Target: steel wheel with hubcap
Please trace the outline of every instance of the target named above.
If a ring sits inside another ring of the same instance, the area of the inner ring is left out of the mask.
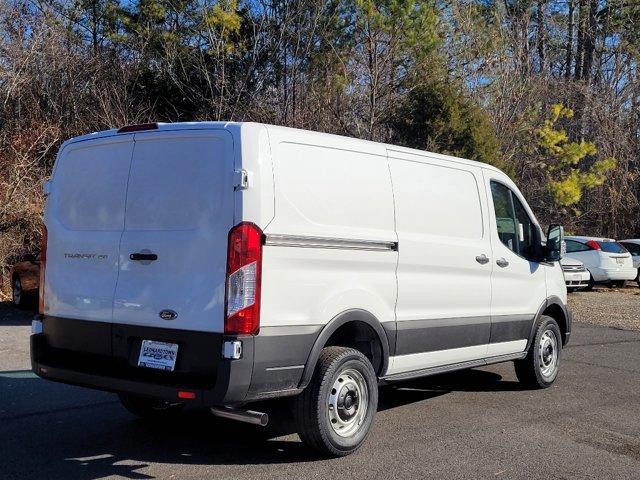
[[[520,382],[534,388],[546,388],[552,385],[558,374],[560,363],[562,347],[562,338],[558,324],[554,318],[544,315],[540,317],[537,323],[535,335],[526,357],[524,359],[515,361],[515,366],[516,374]]]
[[[339,435],[343,437],[348,437],[355,433],[360,427],[366,416],[368,401],[368,391],[366,383],[363,376],[357,371],[353,369],[346,369],[338,375],[329,394],[327,412],[329,420],[334,431]]]
[[[300,437],[309,446],[325,454],[336,456],[343,456],[351,453],[361,446],[368,434],[377,409],[378,394],[377,377],[369,360],[360,352],[352,348],[340,347],[327,347],[322,350],[311,381],[307,387],[295,400],[295,415]]]
[[[556,373],[558,365],[558,340],[553,330],[548,329],[543,332],[539,344],[540,368],[541,375],[545,378],[552,378]]]

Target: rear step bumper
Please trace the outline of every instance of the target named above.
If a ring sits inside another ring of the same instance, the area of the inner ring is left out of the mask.
[[[178,397],[178,392],[190,391],[195,393],[196,399],[186,401],[193,405],[201,407],[219,405],[229,405],[242,403],[244,398],[241,394],[236,399],[223,382],[219,382],[214,390],[205,390],[193,389],[187,386],[179,388],[159,385],[116,378],[100,376],[43,365],[32,361],[32,370],[40,377],[48,380],[115,393],[127,393],[174,402],[186,402]]]
[[[31,360],[33,372],[44,379],[116,393],[128,393],[176,402],[186,400],[179,398],[178,393],[187,391],[195,394],[195,398],[186,401],[197,406],[231,405],[245,402],[251,381],[253,366],[253,337],[242,337],[243,345],[242,358],[234,360],[221,359],[222,342],[233,338],[220,334],[201,332],[172,331],[168,333],[185,351],[181,364],[177,364],[175,372],[165,372],[142,368],[135,365],[139,351],[141,338],[166,339],[167,329],[160,329],[111,325],[86,325],[93,322],[77,321],[47,317],[43,323],[43,332],[31,335]],[[84,345],[78,343],[79,337],[69,334],[70,327],[83,333]],[[116,346],[118,336],[122,337],[122,345]],[[105,344],[111,345],[112,334],[114,348],[106,348]],[[92,335],[87,335],[86,327],[91,328]]]

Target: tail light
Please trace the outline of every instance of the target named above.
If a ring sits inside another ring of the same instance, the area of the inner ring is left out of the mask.
[[[41,240],[39,272],[39,313],[44,315],[45,311],[45,302],[44,298],[45,278],[47,255],[47,251],[48,235],[47,229],[44,225],[42,229]]]
[[[229,233],[228,244],[226,291],[226,301],[224,330],[226,334],[257,334],[260,326],[260,304],[262,257],[262,231],[254,223],[244,222],[232,228]]]
[[[590,249],[595,250],[601,250],[601,248],[597,241],[592,240],[590,240],[586,242],[586,244]]]

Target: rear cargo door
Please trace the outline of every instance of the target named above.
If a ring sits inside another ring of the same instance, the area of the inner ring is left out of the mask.
[[[177,130],[139,133],[135,135],[135,146],[127,191],[125,225],[120,246],[119,272],[113,307],[113,323],[198,331],[221,332],[223,328],[227,246],[228,233],[233,224],[234,206],[233,183],[234,177],[233,140],[230,133],[222,130]]]
[[[133,150],[133,135],[123,135],[82,141],[67,145],[60,152],[52,179],[52,187],[46,211],[45,221],[48,231],[47,265],[45,283],[45,313],[51,316],[108,322],[112,320],[112,306],[118,271],[118,249],[124,226],[126,189]]]

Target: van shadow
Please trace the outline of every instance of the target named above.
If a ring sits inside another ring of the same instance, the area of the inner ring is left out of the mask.
[[[91,480],[111,476],[132,479],[167,477],[180,466],[198,465],[255,465],[316,462],[324,459],[305,447],[293,433],[292,401],[266,402],[252,408],[269,412],[272,419],[269,427],[263,428],[215,418],[206,412],[191,411],[173,421],[148,422],[136,419],[122,408],[114,395],[45,381],[23,371],[17,372],[0,372],[0,442],[3,453],[3,478],[41,478],[43,471],[49,479],[68,478]],[[381,388],[379,407],[382,411],[429,400],[453,391],[499,391],[516,389],[513,382],[504,382],[499,374],[478,370],[443,375]],[[151,472],[146,468],[153,465]]]
[[[36,312],[34,305],[28,304],[30,308],[20,309],[14,306],[12,302],[0,302],[0,326],[24,326],[31,325],[31,322]]]
[[[409,381],[387,385],[381,389],[379,404],[379,411],[401,406],[412,403],[426,400],[453,392],[498,392],[527,390],[525,386],[516,381],[504,380],[500,374],[491,371],[471,369],[431,376]]]

